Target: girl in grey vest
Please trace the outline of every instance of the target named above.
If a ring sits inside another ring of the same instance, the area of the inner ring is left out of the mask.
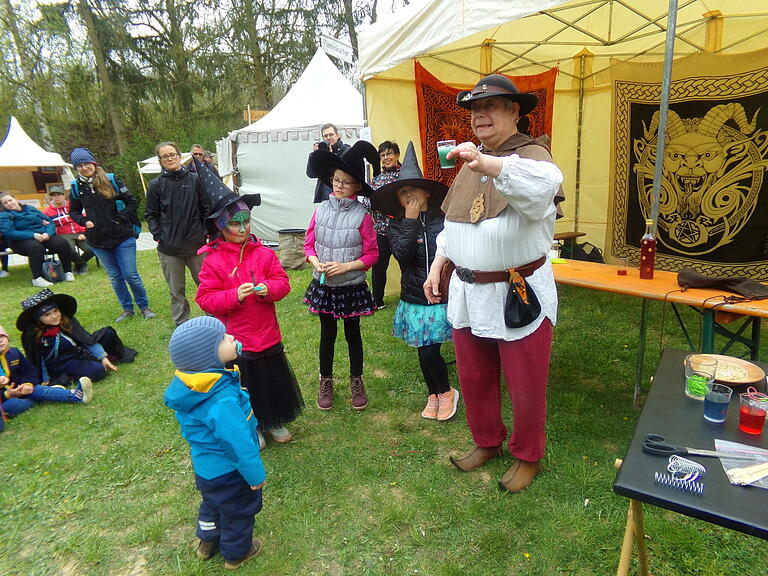
[[[366,271],[378,261],[378,247],[372,219],[357,198],[358,194],[369,196],[372,190],[365,180],[364,158],[374,166],[374,174],[379,172],[379,158],[376,150],[369,142],[359,141],[341,157],[324,150],[315,151],[310,156],[309,162],[315,174],[321,174],[321,179],[334,190],[329,199],[321,203],[310,220],[304,248],[307,259],[314,268],[313,278],[305,294],[304,300],[310,312],[318,315],[321,329],[319,353],[320,371],[320,384],[317,404],[321,410],[330,410],[333,405],[333,363],[338,317],[343,320],[350,362],[350,376],[353,410],[363,410],[368,406],[368,400],[363,381],[363,348],[360,330],[360,317],[373,314],[376,307],[366,281]]]

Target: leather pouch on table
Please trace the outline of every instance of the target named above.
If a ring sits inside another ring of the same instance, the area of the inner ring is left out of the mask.
[[[538,317],[541,312],[541,305],[535,293],[532,288],[518,272],[511,270],[511,282],[506,299],[504,311],[504,318],[506,326],[510,328],[518,328],[526,326],[531,323]]]
[[[692,288],[707,288],[718,289],[733,292],[742,296],[748,299],[763,299],[768,298],[768,286],[757,281],[746,277],[711,277],[697,272],[689,268],[683,268],[678,272],[677,281],[679,285],[685,289]]]
[[[438,287],[440,294],[440,303],[443,304],[448,302],[450,281],[452,274],[455,269],[455,265],[452,261],[448,260],[441,269]]]

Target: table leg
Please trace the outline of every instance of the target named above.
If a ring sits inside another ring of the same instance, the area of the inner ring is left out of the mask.
[[[644,527],[642,507],[642,502],[632,499],[630,499],[630,506],[632,510],[633,530],[635,542],[637,548],[638,560],[638,570],[640,576],[649,576],[648,559],[644,540],[645,536]]]
[[[641,307],[640,329],[637,354],[637,361],[633,399],[635,407],[639,407],[639,399],[643,373],[645,348],[647,328],[647,320],[649,305],[649,300],[643,297]]]
[[[762,318],[756,317],[752,319],[752,340],[753,346],[751,346],[750,355],[750,360],[759,360],[760,341],[761,319]]]
[[[702,312],[701,352],[710,354],[715,352],[715,310],[711,309],[704,309]]]

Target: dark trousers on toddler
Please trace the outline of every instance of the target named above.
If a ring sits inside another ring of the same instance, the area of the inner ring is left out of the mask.
[[[226,560],[232,562],[246,557],[252,545],[252,534],[255,522],[255,516],[262,508],[262,490],[253,491],[238,471],[233,471],[209,480],[195,474],[196,486],[201,493],[202,499],[199,510],[196,534],[202,541],[218,542],[220,555]]]

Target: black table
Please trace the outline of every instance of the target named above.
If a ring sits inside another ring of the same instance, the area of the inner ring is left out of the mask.
[[[760,435],[746,434],[738,429],[739,400],[735,389],[725,424],[708,423],[703,417],[703,402],[688,399],[684,393],[684,358],[689,352],[673,350],[664,350],[650,390],[626,455],[622,462],[614,484],[614,492],[638,502],[644,502],[768,540],[768,489],[731,485],[718,458],[695,456],[686,456],[704,465],[707,471],[703,479],[705,490],[701,496],[654,484],[654,472],[666,472],[668,458],[646,454],[642,450],[643,441],[648,433],[660,434],[670,443],[701,449],[715,450],[714,438],[742,443],[768,450],[768,429]],[[642,532],[641,508],[638,504],[631,509],[634,513],[634,534],[643,565]],[[768,364],[756,363],[768,372]],[[625,533],[625,546],[628,540],[631,554],[631,541]],[[751,463],[745,459],[745,466]]]

